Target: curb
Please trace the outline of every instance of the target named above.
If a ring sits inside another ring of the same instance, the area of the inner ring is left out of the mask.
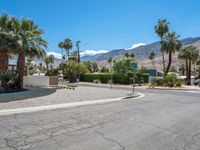
[[[200,89],[196,88],[159,88],[156,87],[152,88],[147,88],[145,89],[150,89],[154,90],[152,89],[159,90],[181,90],[185,91],[194,90],[200,90]]]
[[[54,110],[68,108],[73,108],[83,106],[95,105],[100,104],[104,104],[114,102],[119,102],[127,99],[125,99],[125,97],[122,97],[118,98],[104,99],[98,100],[84,101],[80,102],[68,103],[59,104],[49,105],[33,107],[19,108],[12,109],[8,109],[0,110],[0,116],[10,115],[17,114],[29,113],[34,112],[38,112],[50,110]],[[140,93],[136,95],[138,96],[137,97],[133,97],[136,99],[141,98],[145,96],[145,95]]]
[[[76,90],[74,89],[76,88],[67,86],[61,85],[51,85],[48,87],[61,89],[65,89]]]

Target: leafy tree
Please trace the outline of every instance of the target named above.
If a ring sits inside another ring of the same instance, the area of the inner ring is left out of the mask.
[[[149,58],[151,60],[153,69],[155,68],[155,52],[154,51],[150,53]]]
[[[112,71],[112,67],[113,61],[112,57],[109,57],[107,61],[109,63],[110,71],[111,73]]]
[[[101,72],[104,73],[108,73],[109,72],[109,68],[105,66],[104,65],[101,69]]]
[[[156,25],[155,26],[154,30],[156,34],[160,37],[161,51],[162,55],[163,67],[163,72],[165,72],[165,59],[164,52],[162,48],[163,40],[165,34],[169,31],[169,27],[167,26],[169,26],[169,22],[165,19],[159,19]]]
[[[96,62],[87,61],[83,62],[83,63],[90,72],[90,73],[97,72],[99,69],[98,64]]]
[[[132,59],[130,58],[126,58],[128,59],[118,60],[114,63],[113,68],[114,72],[119,73],[126,73],[130,71],[131,71],[131,65]]]
[[[66,50],[68,61],[69,59],[69,52],[72,47],[73,47],[72,40],[68,38],[67,38],[65,39],[63,40],[65,41],[60,42],[58,45],[59,48],[64,49],[65,49],[65,52]]]
[[[77,78],[78,79],[82,74],[86,73],[89,73],[89,71],[86,67],[86,66],[82,64],[78,64],[77,62],[71,60],[67,63],[66,64],[66,73],[68,78],[70,82],[75,82]]]
[[[168,64],[166,69],[165,71],[165,75],[168,74],[169,71],[171,66],[172,60],[172,56],[173,54],[181,49],[181,43],[179,39],[178,40],[179,36],[177,36],[175,32],[168,32],[164,37],[164,41],[162,47],[164,48],[162,48],[164,52],[165,52],[169,55],[168,57],[169,61],[168,59]]]

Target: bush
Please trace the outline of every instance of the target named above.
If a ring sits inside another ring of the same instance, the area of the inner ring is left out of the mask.
[[[93,81],[98,79],[99,81],[100,79],[101,83],[108,83],[110,79],[111,81],[112,74],[108,73],[104,74],[83,74],[81,78],[81,81],[89,82],[93,82]],[[113,83],[118,84],[130,84],[133,82],[129,79],[132,78],[132,73],[114,73],[113,76]],[[148,83],[148,79],[149,75],[147,74],[141,74],[141,76],[136,79],[136,83]]]
[[[111,78],[112,74],[107,73],[109,74],[92,74],[88,73],[90,74],[83,74],[81,78],[81,81],[89,82],[93,82],[93,81],[98,79],[99,80],[103,83],[108,83],[108,82]]]
[[[93,80],[93,84],[94,83],[98,84],[102,82],[98,79],[94,79],[96,80]]]
[[[130,82],[128,74],[116,73],[114,74],[113,75],[113,83],[120,84],[129,84]]]
[[[48,70],[45,74],[45,76],[55,76],[59,75],[59,70],[57,69],[51,69],[53,70]]]
[[[167,75],[162,78],[155,78],[152,83],[151,86],[164,86],[173,87],[180,86],[184,83],[182,81],[177,79],[176,75],[172,74],[168,75]]]
[[[1,78],[1,86],[6,90],[18,88],[21,88],[20,84],[20,80],[19,75],[15,74],[14,75],[9,73],[8,74],[2,75]]]

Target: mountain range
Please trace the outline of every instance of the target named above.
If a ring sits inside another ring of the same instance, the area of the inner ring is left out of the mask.
[[[148,59],[149,55],[152,51],[154,51],[156,55],[156,59],[155,59],[157,66],[158,69],[160,69],[162,64],[160,48],[160,42],[155,42],[153,43],[141,46],[131,49],[120,49],[112,50],[106,53],[94,55],[95,56],[86,56],[82,57],[82,61],[94,61],[101,65],[105,65],[107,64],[107,60],[110,56],[111,57],[114,59],[120,59],[124,57],[125,53],[134,53],[138,62],[140,66],[143,66],[148,68],[152,67],[151,64],[150,60]],[[189,45],[193,45],[197,46],[200,51],[200,37],[194,37],[196,38],[190,37],[189,38],[185,38],[181,40],[182,45],[184,46]],[[175,53],[173,64],[174,62],[174,66],[177,66],[177,60],[178,62],[177,56]]]

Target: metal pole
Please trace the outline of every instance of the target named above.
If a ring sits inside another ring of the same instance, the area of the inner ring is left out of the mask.
[[[135,81],[134,74],[133,72],[133,87],[132,94],[134,94]]]

